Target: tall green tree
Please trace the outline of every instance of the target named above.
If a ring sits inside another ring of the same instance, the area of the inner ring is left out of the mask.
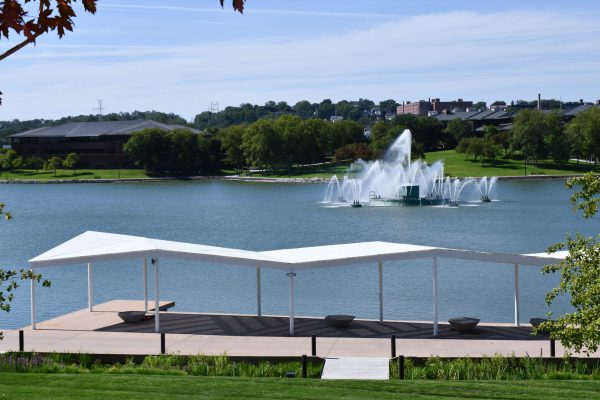
[[[587,110],[579,114],[568,124],[566,129],[569,140],[573,148],[574,155],[580,158],[588,158],[594,160],[597,165],[600,155],[600,107],[592,107]]]
[[[63,162],[63,166],[68,169],[73,169],[73,174],[74,176],[76,172],[75,169],[76,166],[79,162],[79,157],[77,153],[72,152],[68,154]]]
[[[133,160],[136,165],[140,166],[150,173],[157,173],[161,168],[167,159],[167,152],[169,148],[169,142],[166,135],[167,131],[157,128],[149,128],[139,131],[133,133],[123,148],[124,152]]]
[[[283,164],[282,155],[282,138],[275,128],[273,120],[261,119],[248,126],[242,137],[242,149],[244,156],[248,163],[261,168],[269,168],[274,169]]]
[[[544,113],[536,110],[526,109],[519,112],[514,119],[511,140],[511,146],[522,153],[527,158],[533,158],[536,162],[540,159],[544,159],[547,155],[547,151],[545,142],[546,126]]]
[[[46,170],[52,171],[54,172],[54,176],[56,177],[58,169],[62,168],[63,164],[63,160],[59,157],[55,156],[45,161],[44,168]]]
[[[449,121],[446,127],[443,131],[445,135],[445,141],[448,146],[452,147],[459,143],[462,139],[474,136],[474,128],[472,122],[457,118]]]
[[[226,156],[225,161],[226,162],[241,171],[245,164],[244,154],[242,148],[243,135],[246,129],[245,125],[238,124],[225,128],[220,131],[221,142],[221,146]]]
[[[168,151],[169,165],[169,170],[176,175],[189,175],[198,173],[200,160],[199,153],[200,149],[197,142],[197,135],[186,129],[175,129],[165,135],[169,145]]]
[[[570,144],[567,136],[563,128],[561,113],[554,111],[545,116],[545,125],[546,131],[545,138],[545,142],[549,156],[557,163],[566,162],[569,160],[570,152]]]

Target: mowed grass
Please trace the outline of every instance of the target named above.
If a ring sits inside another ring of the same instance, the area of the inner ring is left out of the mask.
[[[345,176],[350,165],[348,164],[326,164],[322,164],[311,166],[294,167],[287,171],[272,171],[252,173],[251,176],[256,177],[283,178],[311,178],[315,177],[322,178],[329,178],[336,174],[339,177]]]
[[[0,179],[19,180],[71,180],[104,179],[120,179],[143,178],[149,178],[143,169],[85,169],[67,170],[61,169],[57,170],[55,175],[54,171],[40,170],[37,171],[33,170],[19,169],[7,173],[4,170],[0,175]]]
[[[232,378],[143,375],[96,375],[0,373],[0,398],[37,400],[42,399],[167,399],[171,400],[199,398],[206,399],[242,398],[269,399],[454,399],[462,398],[477,399],[600,399],[600,381],[401,381],[325,381],[308,379],[264,378]]]
[[[523,160],[499,158],[495,160],[486,160],[484,166],[480,160],[474,160],[471,156],[467,156],[454,150],[445,150],[447,151],[430,152],[426,153],[425,159],[428,163],[432,163],[438,160],[443,160],[445,164],[445,174],[454,177],[509,176],[525,176],[525,166]],[[596,168],[591,164],[581,163],[577,164],[574,160],[564,164],[556,164],[549,160],[539,161],[538,166],[528,163],[527,166],[527,175],[566,175],[583,174],[590,171],[600,171],[600,168]]]

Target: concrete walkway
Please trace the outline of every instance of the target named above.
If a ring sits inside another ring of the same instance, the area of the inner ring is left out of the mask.
[[[340,358],[326,358],[321,379],[351,379],[374,380],[389,380],[389,358],[357,357],[344,357]]]

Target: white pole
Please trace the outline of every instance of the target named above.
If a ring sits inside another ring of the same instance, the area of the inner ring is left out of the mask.
[[[433,274],[433,336],[437,336],[439,332],[438,321],[439,317],[438,302],[438,268],[437,257],[433,257],[433,269],[432,267]]]
[[[520,310],[519,305],[520,301],[519,280],[519,265],[515,263],[514,268],[514,319],[515,317],[514,326],[520,326],[519,319],[520,321]]]
[[[294,278],[297,274],[293,272],[290,272],[286,274],[289,278],[290,301],[289,302],[290,313],[289,322],[289,332],[290,336],[293,336],[295,331],[294,326],[294,316],[295,312],[294,295]]]
[[[378,264],[379,286],[379,321],[383,323],[383,268],[382,261],[379,261]]]
[[[147,274],[147,257],[145,257],[143,261],[143,274],[144,304],[144,312],[148,313],[148,295]]]
[[[261,316],[262,315],[261,308],[261,270],[260,268],[256,268],[256,276],[257,296],[257,316]]]
[[[92,280],[92,276],[93,268],[91,263],[87,263],[87,270],[88,280],[87,285],[88,283],[88,306],[89,312],[93,312],[93,293]]]
[[[36,295],[35,293],[37,282],[35,279],[31,279],[31,322],[32,330],[36,330]],[[33,269],[31,271],[33,275],[35,275],[37,270]]]
[[[158,258],[154,258],[153,260],[155,276],[155,332],[160,334],[160,318],[159,307],[160,309],[159,302],[159,262]]]

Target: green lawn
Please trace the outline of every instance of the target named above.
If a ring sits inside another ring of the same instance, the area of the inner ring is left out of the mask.
[[[0,175],[0,179],[19,180],[24,180],[28,179],[32,180],[77,179],[109,179],[144,178],[148,177],[144,170],[140,169],[95,169],[67,170],[58,169],[55,176],[54,171],[38,170],[40,171],[19,169],[9,172],[8,176],[4,170]]]
[[[481,161],[474,160],[471,156],[466,156],[453,150],[445,150],[447,151],[431,152],[426,153],[426,161],[430,163],[439,160],[443,160],[445,164],[445,171],[446,175],[458,177],[504,176],[521,176],[525,175],[524,164],[523,160],[507,159],[500,158],[493,161],[486,161],[483,167]],[[563,165],[559,165],[549,161],[540,161],[537,166],[529,164],[527,166],[527,175],[535,174],[538,175],[565,175],[582,174],[595,169],[594,166],[588,164],[572,162]],[[596,171],[600,171],[597,167]]]
[[[334,175],[340,177],[344,176],[347,172],[349,165],[345,165],[321,164],[321,165],[298,167],[293,167],[289,172],[281,171],[277,171],[262,173],[253,173],[251,177],[292,178],[311,178],[316,177],[325,178],[329,178]]]
[[[600,381],[402,381],[330,381],[276,378],[228,378],[146,375],[44,374],[0,373],[0,398],[37,400],[46,399],[167,399],[171,400],[199,398],[208,399],[238,398],[273,399],[456,399],[462,398],[479,399],[600,399]]]

